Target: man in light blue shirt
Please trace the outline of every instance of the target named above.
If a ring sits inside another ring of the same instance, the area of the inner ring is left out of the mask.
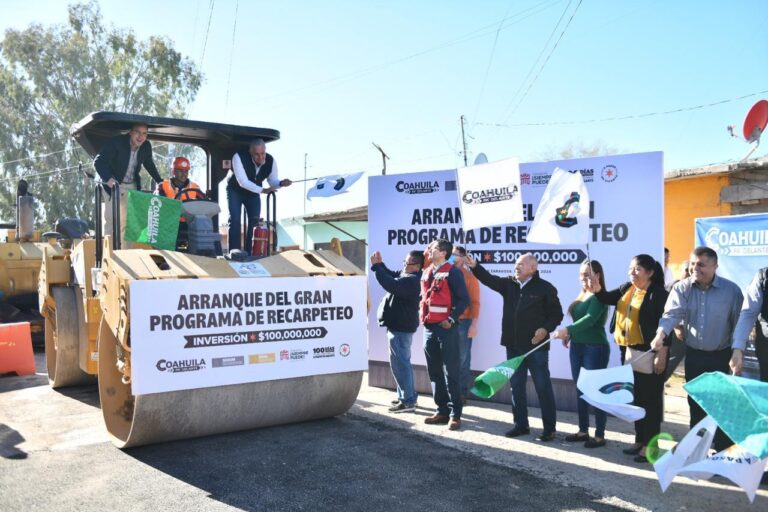
[[[756,330],[755,349],[760,369],[760,380],[768,383],[768,303],[765,299],[766,282],[768,274],[768,266],[757,271],[753,279],[747,288],[738,322],[733,335],[733,356],[731,362],[731,368],[734,374],[740,374],[743,366],[743,352],[746,347],[746,343],[753,326]]]
[[[680,281],[674,285],[666,303],[652,347],[655,350],[662,347],[664,338],[678,325],[682,325],[683,340],[686,344],[685,377],[688,382],[706,372],[718,371],[729,374],[733,342],[733,333],[737,323],[743,300],[743,295],[738,285],[716,274],[717,265],[717,253],[709,247],[696,247],[690,258],[691,277]],[[707,415],[696,402],[689,397],[690,427],[695,425]],[[719,429],[715,439],[715,447],[719,452],[732,444]]]

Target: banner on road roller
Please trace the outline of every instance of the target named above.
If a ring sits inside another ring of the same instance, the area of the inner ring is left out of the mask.
[[[329,277],[320,276],[261,279],[198,279],[133,281],[130,286],[132,391],[135,395],[326,374],[366,370],[368,366],[366,320],[366,278],[362,276]]]

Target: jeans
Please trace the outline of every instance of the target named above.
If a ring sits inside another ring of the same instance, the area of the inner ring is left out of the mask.
[[[466,396],[472,383],[471,378],[471,358],[472,338],[469,337],[469,330],[472,323],[472,319],[464,319],[458,321],[458,325],[460,360],[460,383],[462,396]]]
[[[608,343],[596,344],[584,344],[571,342],[569,354],[572,373],[574,384],[578,381],[581,368],[589,370],[605,369],[608,363],[610,351]],[[577,387],[577,395],[578,399],[577,403],[579,432],[583,432],[588,433],[589,425],[589,404],[581,399],[582,393]],[[606,422],[606,413],[599,409],[593,408],[595,416],[595,437],[604,439]]]
[[[513,399],[513,415],[516,427],[522,429],[529,429],[526,390],[527,373],[530,372],[541,407],[544,435],[556,431],[556,417],[555,402],[548,365],[548,351],[543,348],[532,353],[524,359],[521,365],[514,373],[510,380]],[[522,351],[507,347],[507,360],[522,354]]]
[[[253,230],[259,218],[261,204],[260,195],[258,194],[229,187],[227,187],[227,197],[229,213],[228,232],[228,246],[229,250],[236,249],[240,249],[241,221],[242,207],[245,206],[247,217],[247,224],[245,232],[245,248],[243,249],[247,254],[251,254],[252,246],[252,238]]]
[[[454,326],[448,329],[444,329],[437,324],[426,324],[424,347],[428,372],[432,387],[433,396],[437,409],[436,413],[445,416],[449,415],[454,418],[460,419],[462,411],[462,405],[461,388],[459,380],[460,367],[459,362],[459,343],[458,328]]]
[[[414,388],[414,381],[413,372],[410,360],[411,358],[411,348],[413,333],[397,332],[387,330],[387,335],[389,343],[390,365],[393,377],[397,385],[397,397],[404,405],[409,406],[415,405],[417,400],[417,395]]]

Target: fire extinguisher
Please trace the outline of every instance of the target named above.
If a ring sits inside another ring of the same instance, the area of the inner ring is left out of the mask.
[[[257,257],[263,257],[268,255],[270,237],[269,228],[267,224],[263,222],[263,219],[259,219],[253,229],[252,242],[252,256]]]

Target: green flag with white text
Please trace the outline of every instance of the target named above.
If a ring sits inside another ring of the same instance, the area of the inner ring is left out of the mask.
[[[490,398],[494,395],[507,383],[514,373],[520,366],[527,354],[524,354],[513,358],[502,363],[484,372],[475,379],[474,385],[470,391],[477,396],[483,398]]]
[[[151,245],[157,249],[175,250],[181,212],[181,201],[171,199],[139,191],[129,190],[127,200],[127,213],[125,239],[129,241],[134,241]]]

